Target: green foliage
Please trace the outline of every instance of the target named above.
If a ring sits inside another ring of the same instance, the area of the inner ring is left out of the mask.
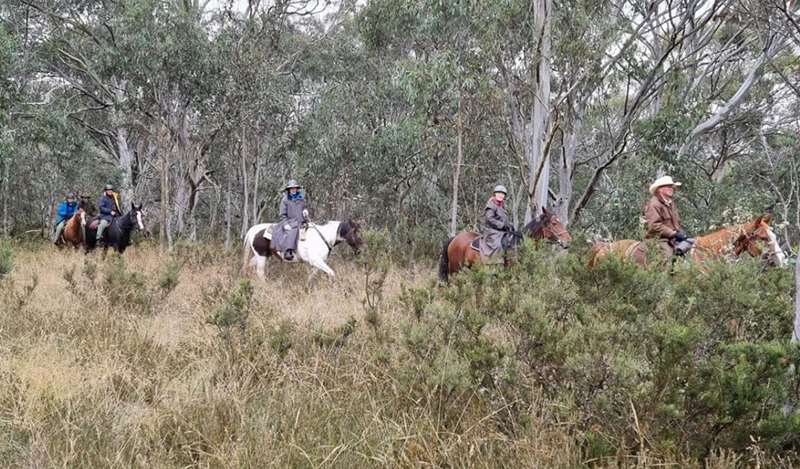
[[[380,319],[384,303],[384,288],[391,264],[388,232],[367,231],[364,235],[365,248],[363,253],[364,275],[365,295],[363,303],[366,312],[365,319],[377,332],[380,323]]]
[[[161,290],[163,295],[169,294],[179,284],[179,276],[183,265],[174,260],[170,260],[166,265],[159,279],[158,285]]]
[[[787,402],[797,402],[800,377],[788,371],[800,363],[800,347],[789,343],[792,310],[792,272],[780,269],[763,272],[758,262],[713,265],[707,272],[688,267],[670,274],[662,269],[646,270],[610,259],[589,271],[577,256],[569,255],[554,259],[547,253],[527,248],[513,268],[497,272],[477,270],[455,276],[441,295],[434,291],[405,290],[401,299],[412,320],[404,326],[404,340],[410,354],[423,363],[427,382],[450,396],[456,391],[485,388],[504,393],[516,388],[520,370],[530,373],[549,395],[577,414],[585,440],[586,458],[608,456],[638,443],[642,430],[655,451],[667,454],[687,447],[698,456],[723,448],[742,451],[750,444],[751,434],[773,448],[795,445],[798,419],[782,410]],[[631,412],[635,412],[639,427],[633,428]],[[499,335],[511,340],[511,344],[496,340]]]
[[[239,282],[237,287],[227,296],[221,305],[217,307],[213,314],[208,317],[206,321],[210,324],[214,325],[222,331],[226,333],[235,327],[241,330],[245,329],[250,312],[253,293],[253,286],[249,279],[244,279]]]
[[[140,273],[128,270],[123,256],[118,256],[111,262],[101,285],[101,289],[113,309],[119,312],[146,314],[151,313],[153,302],[153,297],[149,289],[144,276]]]
[[[3,240],[5,241],[0,242],[0,279],[4,278],[12,272],[14,265],[14,253],[12,248],[10,244],[7,240]]]

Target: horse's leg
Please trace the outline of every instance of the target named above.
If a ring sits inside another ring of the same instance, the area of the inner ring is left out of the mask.
[[[263,281],[266,281],[265,270],[266,263],[267,259],[265,256],[255,255],[256,269],[257,276]]]
[[[318,259],[308,260],[309,264],[318,269],[328,274],[331,280],[335,280],[335,274],[333,270],[326,264],[324,260],[316,258]]]

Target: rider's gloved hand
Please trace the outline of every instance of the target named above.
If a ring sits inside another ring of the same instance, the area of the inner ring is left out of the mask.
[[[290,224],[285,224],[284,226],[284,230],[287,231],[291,230],[292,228]]]
[[[687,239],[687,235],[685,231],[681,230],[680,230],[676,233],[674,238],[676,242],[681,242],[686,240]]]
[[[304,209],[302,213],[304,219],[308,219],[309,213],[307,209]]]

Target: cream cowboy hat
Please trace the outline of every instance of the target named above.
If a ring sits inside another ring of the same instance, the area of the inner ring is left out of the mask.
[[[649,191],[653,195],[659,187],[668,186],[680,187],[683,183],[673,181],[673,179],[669,176],[663,176],[659,178],[650,186]]]

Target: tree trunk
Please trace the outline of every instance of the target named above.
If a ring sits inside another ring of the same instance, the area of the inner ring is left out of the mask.
[[[126,208],[132,200],[133,188],[133,157],[132,152],[128,143],[128,130],[123,127],[118,127],[115,131],[114,135],[118,161],[118,165],[122,178],[119,187],[121,210],[126,211]]]
[[[796,342],[800,341],[800,262],[796,262],[795,269],[795,309],[794,324],[793,331],[792,342]]]
[[[159,241],[161,251],[171,250],[171,243],[169,242],[168,223],[169,199],[169,179],[168,175],[169,167],[167,149],[167,145],[159,145],[160,175],[160,214]],[[165,130],[162,127],[160,130],[162,143],[163,143]]]
[[[224,245],[226,250],[229,250],[231,246],[232,215],[231,191],[232,189],[231,184],[229,179],[225,192],[225,211],[224,215],[225,225],[225,232]]]
[[[578,136],[582,127],[583,119],[583,105],[579,105],[579,109],[572,109],[572,103],[569,103],[570,107],[570,121],[565,135],[558,167],[558,171],[559,189],[555,205],[555,211],[561,222],[566,226],[569,224],[570,207],[573,190],[573,178],[575,159],[578,143]]]
[[[549,157],[545,153],[545,142],[548,132],[550,117],[550,91],[551,69],[550,65],[551,45],[552,0],[534,0],[534,11],[535,33],[538,37],[537,41],[535,81],[536,88],[531,116],[531,123],[529,129],[526,156],[528,163],[528,193],[529,205],[526,211],[525,223],[539,213],[533,213],[533,207],[538,211],[547,206],[550,169]]]
[[[249,191],[247,173],[247,153],[246,134],[244,125],[242,125],[241,132],[241,142],[240,153],[241,161],[242,183],[243,198],[241,212],[242,218],[241,223],[240,238],[243,238],[249,227],[248,217],[249,197]]]
[[[458,214],[458,195],[460,174],[463,161],[463,120],[462,116],[463,110],[463,93],[460,93],[458,104],[457,125],[457,157],[453,175],[453,183],[451,209],[451,215],[449,231],[450,237],[455,236],[457,228]]]
[[[10,236],[10,230],[8,212],[8,203],[10,195],[9,186],[10,179],[9,174],[10,173],[9,169],[11,157],[8,154],[3,160],[4,165],[3,184],[3,232],[5,237]]]
[[[252,219],[254,224],[259,223],[259,210],[258,193],[260,178],[260,164],[259,158],[257,153],[256,157],[255,166],[254,170],[255,170],[253,185],[252,196]]]

